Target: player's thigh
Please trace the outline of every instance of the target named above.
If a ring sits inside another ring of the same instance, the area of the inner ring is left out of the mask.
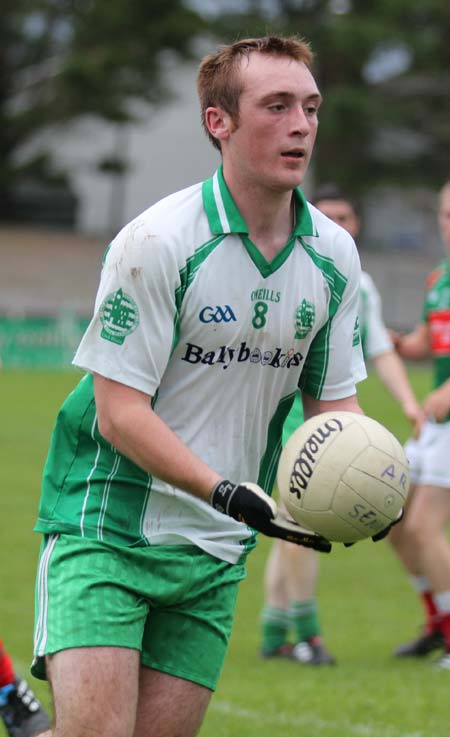
[[[85,737],[90,734],[99,737],[132,737],[135,724],[138,699],[139,677],[139,651],[127,648],[105,647],[71,648],[46,657],[46,665],[52,691],[55,715],[54,737]]]
[[[212,694],[211,690],[196,683],[148,668],[142,666],[141,671],[137,717],[134,737],[194,737],[199,730],[201,725]]]
[[[231,564],[213,557],[198,548],[193,548],[188,551],[167,551],[172,565],[161,567],[166,579],[184,576],[184,588],[177,600],[167,596],[164,605],[151,608],[147,616],[141,649],[141,664],[147,667],[181,679],[194,682],[211,690],[215,690],[225,658],[232,627],[239,581],[246,575],[244,563]]]
[[[39,565],[36,601],[35,656],[32,666],[32,674],[39,678],[45,678],[45,656],[68,649],[87,647],[122,647],[134,650],[140,650],[149,605],[140,592],[140,587],[144,562],[135,558],[140,554],[132,549],[116,547],[99,541],[67,535],[51,535],[44,538]]]
[[[415,484],[411,484],[406,501],[404,505],[404,514],[402,520],[391,528],[387,539],[395,549],[407,543],[407,536],[406,530],[407,520],[409,516],[409,510],[413,503],[417,487]]]
[[[440,532],[444,529],[450,519],[450,489],[442,487],[424,484],[415,487],[414,495],[408,508],[407,516],[405,521],[406,529],[413,532],[420,531],[430,539],[431,536]]]

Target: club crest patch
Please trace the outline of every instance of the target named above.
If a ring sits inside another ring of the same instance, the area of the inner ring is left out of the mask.
[[[118,289],[117,291],[108,295],[102,304],[99,313],[102,326],[101,337],[119,345],[122,345],[126,337],[136,330],[139,324],[139,311],[137,306],[133,299],[128,295],[124,293],[122,289]]]
[[[296,311],[295,316],[295,327],[296,331],[295,336],[296,339],[304,339],[311,331],[315,322],[315,308],[313,304],[305,299],[304,298]]]

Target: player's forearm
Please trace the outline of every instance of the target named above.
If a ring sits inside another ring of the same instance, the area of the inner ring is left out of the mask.
[[[148,473],[172,485],[182,489],[208,501],[213,487],[222,477],[194,454],[150,407],[147,397],[125,387],[114,387],[112,395],[105,396],[102,391],[105,387],[105,380],[101,379],[100,390],[97,381],[96,401],[100,434],[122,454]]]
[[[378,375],[381,381],[396,400],[405,408],[411,406],[418,406],[418,404],[408,378],[406,370],[400,358],[392,351],[381,354],[373,358],[373,362]]]
[[[421,324],[411,333],[404,335],[396,335],[394,342],[396,350],[402,358],[413,360],[420,360],[428,357],[430,348],[429,335],[427,327],[423,324]]]
[[[117,450],[150,474],[176,487],[187,491],[211,504],[216,511],[227,515],[271,537],[277,537],[325,552],[331,551],[331,544],[320,535],[304,529],[279,515],[276,503],[256,484],[234,482],[224,479],[191,451],[151,408],[149,396],[140,391],[95,374],[94,379],[96,405],[99,431]]]

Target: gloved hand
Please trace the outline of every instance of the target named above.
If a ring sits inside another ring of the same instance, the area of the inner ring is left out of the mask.
[[[331,552],[331,542],[309,530],[303,528],[293,521],[284,516],[278,509],[276,502],[270,497],[257,485],[249,482],[234,484],[227,480],[222,480],[213,488],[210,499],[211,505],[217,510],[232,517],[237,520],[270,537],[275,537],[323,552]]]
[[[403,517],[404,513],[404,509],[402,507],[396,519],[385,528],[372,537],[372,540],[375,542],[385,538],[388,534],[393,526],[399,523]]]

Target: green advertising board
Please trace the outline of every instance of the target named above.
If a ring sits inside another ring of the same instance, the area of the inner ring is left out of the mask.
[[[88,324],[89,320],[85,318],[81,318],[70,313],[62,313],[55,317],[12,317],[0,316],[0,357],[4,368],[70,368],[75,351]]]

